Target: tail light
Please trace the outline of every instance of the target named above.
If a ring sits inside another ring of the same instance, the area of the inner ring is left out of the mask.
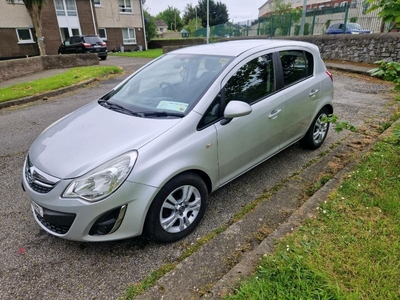
[[[332,81],[333,81],[333,77],[331,73],[327,70],[326,69],[326,74],[329,76]]]
[[[106,43],[105,42],[101,42],[103,43],[100,45],[105,47],[106,45]]]
[[[83,45],[85,48],[89,48],[93,46],[89,43],[83,43]]]

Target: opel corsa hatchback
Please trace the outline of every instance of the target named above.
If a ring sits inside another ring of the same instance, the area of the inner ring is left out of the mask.
[[[327,71],[316,46],[309,43],[279,40],[234,41],[184,48],[167,54],[153,61],[132,75],[107,94],[61,119],[45,130],[30,147],[23,169],[23,187],[32,200],[31,205],[34,218],[43,229],[56,236],[76,241],[103,241],[129,238],[147,232],[155,241],[172,242],[187,236],[199,223],[204,214],[209,194],[280,151],[298,141],[307,148],[316,149],[325,141],[329,126],[325,118],[333,112],[333,86],[331,74]]]

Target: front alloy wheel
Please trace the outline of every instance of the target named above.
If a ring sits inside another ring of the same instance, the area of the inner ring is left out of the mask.
[[[208,190],[203,180],[197,175],[193,173],[184,173],[172,179],[162,188],[153,201],[146,218],[145,229],[155,241],[162,242],[174,242],[190,234],[196,227],[199,223],[205,212],[208,195]]]
[[[164,230],[170,233],[178,233],[189,227],[197,217],[201,208],[201,197],[200,193],[196,187],[189,185],[185,185],[176,189],[165,199],[160,211],[160,224]]]

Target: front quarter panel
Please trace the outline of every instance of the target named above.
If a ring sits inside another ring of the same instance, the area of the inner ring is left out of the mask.
[[[216,189],[218,177],[217,138],[216,130],[214,126],[210,126],[202,130],[198,131],[196,127],[201,118],[201,115],[193,111],[188,115],[176,126],[150,143],[139,149],[138,159],[134,168],[128,180],[134,182],[160,188],[167,182],[175,176],[186,171],[200,171],[207,175],[211,182],[212,190]]]

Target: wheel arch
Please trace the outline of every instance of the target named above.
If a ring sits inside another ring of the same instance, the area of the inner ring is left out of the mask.
[[[178,176],[184,175],[185,174],[192,173],[198,175],[204,182],[207,188],[208,194],[209,192],[210,194],[213,189],[211,180],[207,173],[204,172],[204,171],[197,169],[190,169],[181,172],[175,175],[170,179],[167,181],[169,181]]]
[[[323,108],[327,108],[329,110],[329,114],[333,114],[333,106],[331,104],[327,104],[321,108],[322,111]]]

